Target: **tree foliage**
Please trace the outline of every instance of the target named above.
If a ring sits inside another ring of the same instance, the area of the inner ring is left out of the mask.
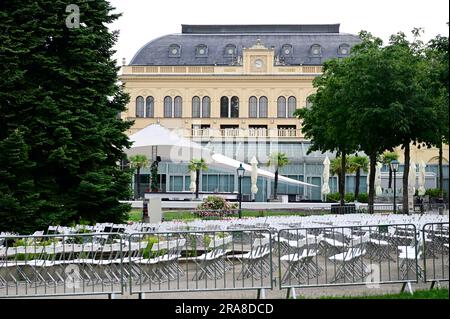
[[[129,98],[118,83],[116,62],[112,57],[114,53],[112,48],[117,38],[117,33],[111,33],[106,26],[118,18],[107,1],[78,1],[81,24],[79,28],[68,28],[65,23],[67,2],[59,0],[18,1],[3,0],[0,9],[0,56],[2,61],[0,68],[0,141],[5,149],[11,139],[19,141],[18,154],[23,167],[9,167],[8,174],[19,175],[15,185],[7,184],[4,179],[0,179],[0,188],[6,191],[0,193],[0,201],[10,203],[8,208],[0,207],[1,220],[0,229],[23,231],[46,228],[50,223],[67,223],[80,220],[119,222],[124,221],[130,206],[119,203],[119,199],[128,198],[129,174],[117,165],[123,157],[123,148],[131,146],[124,132],[133,124],[120,120],[117,115],[124,111]],[[11,222],[25,211],[22,207],[27,207],[27,214],[34,217],[32,225],[25,222]],[[19,189],[26,184],[28,195],[21,194]],[[11,150],[1,156],[12,155]]]

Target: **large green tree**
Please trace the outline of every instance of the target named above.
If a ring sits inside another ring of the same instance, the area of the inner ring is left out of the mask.
[[[117,39],[117,33],[108,31],[108,25],[118,18],[107,1],[75,1],[79,8],[81,25],[73,28],[66,24],[70,12],[66,12],[68,1],[56,0],[3,0],[0,9],[0,60],[0,141],[6,141],[18,128],[24,144],[20,156],[26,163],[27,177],[21,176],[16,185],[7,185],[8,194],[0,193],[3,202],[6,196],[19,204],[6,209],[0,208],[2,215],[22,214],[22,205],[30,205],[29,214],[36,217],[32,226],[28,225],[17,226],[17,230],[41,229],[52,223],[67,223],[81,219],[116,222],[123,221],[129,209],[129,205],[121,204],[118,199],[128,198],[129,173],[121,170],[118,164],[123,157],[123,149],[130,146],[128,139],[124,133],[133,123],[121,121],[117,115],[124,110],[129,99],[118,82],[118,71],[112,48]],[[26,198],[19,196],[17,189],[22,181],[26,182],[33,194]],[[0,229],[6,230],[14,225],[4,223],[3,217],[0,221]],[[5,188],[5,179],[0,179],[0,187]]]
[[[341,160],[341,168],[339,171],[339,183],[340,205],[345,205],[345,173],[348,166],[346,162],[347,156],[357,150],[357,146],[352,128],[348,120],[348,109],[350,105],[345,89],[345,80],[349,72],[346,60],[331,60],[324,63],[322,75],[316,78],[313,82],[314,87],[317,88],[317,92],[309,97],[312,107],[300,109],[296,110],[295,115],[302,120],[302,131],[307,139],[311,139],[312,144],[308,151],[335,152]]]

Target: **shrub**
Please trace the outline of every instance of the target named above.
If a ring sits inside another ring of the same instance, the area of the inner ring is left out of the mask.
[[[326,200],[329,201],[338,202],[340,198],[338,191],[337,193],[331,193],[327,195]]]
[[[368,194],[366,193],[363,193],[359,194],[358,198],[358,202],[363,203],[368,203]]]
[[[194,213],[200,217],[221,217],[228,216],[232,215],[237,208],[237,203],[232,204],[227,201],[223,198],[218,196],[208,196],[204,201],[204,202],[199,205]]]
[[[346,193],[344,197],[345,201],[348,202],[353,202],[355,199],[354,193]]]
[[[427,195],[431,198],[440,198],[440,190],[436,188],[434,189],[428,189],[426,190],[425,195]],[[444,196],[445,198],[445,195]]]

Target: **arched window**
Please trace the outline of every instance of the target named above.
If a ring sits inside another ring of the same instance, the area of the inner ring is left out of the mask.
[[[315,44],[311,46],[310,53],[313,56],[321,56],[322,52],[321,47],[319,44]]]
[[[253,96],[249,98],[249,118],[256,118],[258,117],[257,102],[257,98],[254,96]]]
[[[192,100],[192,117],[195,118],[200,118],[200,98],[198,96],[194,96]]]
[[[239,98],[237,96],[233,96],[231,99],[231,108],[230,112],[231,118],[238,118],[239,116]]]
[[[210,116],[210,108],[211,103],[210,102],[210,98],[208,96],[204,96],[202,100],[202,117],[205,118],[209,118]]]
[[[309,109],[313,106],[312,100],[312,96],[308,96],[306,99],[306,108]]]
[[[136,99],[136,117],[139,118],[143,118],[144,116],[144,98],[142,96],[138,96]]]
[[[164,117],[167,118],[171,118],[172,116],[172,98],[170,96],[166,96],[164,99]]]
[[[349,54],[350,52],[350,46],[347,44],[341,44],[338,49],[338,54],[341,55],[345,56]]]
[[[282,47],[281,51],[281,55],[287,57],[292,56],[293,54],[293,50],[292,45],[288,44],[284,44]]]
[[[228,110],[229,108],[229,98],[225,96],[222,96],[220,102],[220,114],[221,118],[228,118],[229,116]]]
[[[236,46],[232,44],[228,44],[225,48],[225,50],[224,54],[227,56],[235,56],[237,52],[236,47]]]
[[[149,118],[153,118],[154,116],[154,98],[151,96],[150,96],[146,98],[146,117]]]
[[[281,95],[278,99],[277,104],[277,117],[280,118],[286,118],[286,98],[282,96]]]
[[[201,44],[196,47],[196,56],[199,57],[207,57],[208,55],[208,47],[205,45]]]
[[[180,57],[181,53],[181,47],[177,44],[171,44],[169,47],[169,57]]]
[[[174,100],[174,117],[177,118],[181,118],[182,116],[182,98],[180,96],[176,96]]]
[[[289,118],[293,118],[294,117],[294,113],[296,110],[297,106],[297,102],[295,97],[292,96],[288,98],[288,116]]]
[[[268,101],[267,97],[263,96],[259,98],[259,117],[262,118],[267,118],[268,116]]]

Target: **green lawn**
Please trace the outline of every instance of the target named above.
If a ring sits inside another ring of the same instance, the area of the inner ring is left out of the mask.
[[[396,294],[375,295],[373,296],[354,296],[332,297],[322,297],[319,299],[449,299],[449,289],[434,289],[432,290],[418,290],[411,294],[407,292]]]
[[[242,216],[245,217],[256,217],[279,216],[307,216],[307,212],[296,211],[292,212],[286,211],[243,211]],[[164,221],[178,220],[182,220],[187,221],[199,218],[195,216],[188,211],[170,211],[164,213]],[[142,209],[132,209],[129,214],[129,221],[137,222],[141,221],[142,215]],[[234,215],[237,217],[237,214]]]

